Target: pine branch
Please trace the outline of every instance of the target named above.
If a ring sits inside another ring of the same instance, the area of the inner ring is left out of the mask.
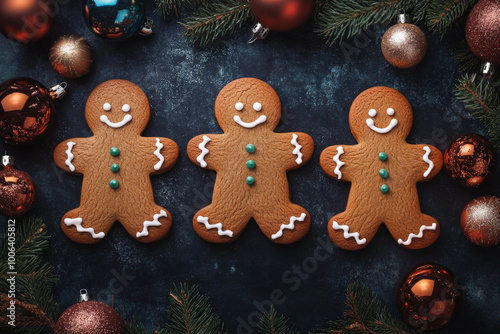
[[[453,54],[456,61],[461,72],[478,72],[480,68],[481,60],[475,56],[475,55],[469,48],[465,39],[455,44],[453,48]]]
[[[298,334],[298,331],[293,328],[293,326],[288,326],[288,320],[282,315],[278,316],[273,306],[271,306],[270,312],[263,315],[260,320],[258,328],[259,334]]]
[[[429,30],[443,34],[449,31],[459,18],[479,0],[442,0],[440,1],[432,1],[427,11],[426,19],[426,23]]]
[[[212,308],[209,302],[209,298],[199,293],[197,286],[188,286],[185,284],[180,284],[179,287],[175,286],[169,297],[168,318],[167,329],[173,334],[213,334],[226,333],[223,324],[217,315],[213,313]]]
[[[179,22],[185,29],[185,36],[191,41],[202,45],[206,45],[216,40],[221,37],[227,36],[243,26],[247,22],[254,19],[247,0],[226,0],[221,2],[207,2],[188,17]]]
[[[52,332],[58,311],[58,307],[52,296],[52,287],[57,280],[57,278],[49,264],[43,262],[43,253],[49,246],[49,239],[42,219],[30,217],[25,219],[21,222],[17,221],[15,229],[15,270],[9,268],[8,259],[9,253],[8,232],[2,240],[2,250],[0,254],[0,292],[0,299],[1,309],[5,311],[4,304],[10,302],[11,298],[2,292],[9,291],[8,272],[15,271],[15,284],[16,328],[5,324],[3,314],[0,326],[0,331],[9,329],[9,332],[26,334],[35,333],[47,333]]]
[[[327,42],[330,46],[339,41],[353,37],[367,29],[369,26],[394,21],[399,11],[404,10],[409,16],[414,10],[414,15],[411,17],[413,22],[417,22],[423,18],[425,14],[425,10],[430,0],[398,0],[374,1],[368,0],[352,1],[348,0],[344,1],[337,1],[331,0],[322,6],[317,18],[318,27],[315,31],[325,38]]]
[[[500,149],[500,95],[492,85],[483,80],[476,84],[476,75],[469,76],[467,74],[461,77],[455,89],[455,94],[457,99],[465,104],[465,107],[470,110],[475,118],[481,120],[485,125],[489,136],[493,145],[498,149]]]
[[[343,316],[343,319],[335,321],[330,321],[323,326],[312,331],[311,333],[322,334],[332,334],[336,333],[343,334],[352,333],[375,334],[413,334],[417,332],[401,321],[393,317],[381,304],[374,293],[364,284],[350,281],[348,285],[346,293],[346,309]]]

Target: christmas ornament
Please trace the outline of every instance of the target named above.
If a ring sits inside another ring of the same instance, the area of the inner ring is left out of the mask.
[[[85,0],[83,10],[85,20],[88,26],[95,35],[112,40],[125,40],[137,34],[146,36],[152,34],[153,21],[145,16],[146,12],[145,2],[142,0]]]
[[[36,191],[34,182],[30,175],[13,167],[14,159],[8,155],[2,156],[2,163],[3,169],[0,173],[0,214],[10,217],[16,217],[25,214],[32,206],[36,197]]]
[[[483,67],[483,73],[487,76],[492,74],[493,68],[492,64],[500,64],[500,0],[481,0],[473,7],[467,19],[466,28],[466,39],[469,46],[473,53],[484,62]]]
[[[382,37],[381,47],[384,58],[392,65],[399,68],[410,68],[418,64],[425,56],[427,49],[427,42],[424,33],[416,26],[406,22],[406,16],[400,13],[398,23],[387,30]]]
[[[472,242],[480,246],[490,247],[500,244],[500,198],[493,196],[484,196],[475,199],[468,203],[462,212],[460,219],[461,227],[467,239]]]
[[[312,14],[314,8],[315,2],[314,0],[248,0],[252,13],[258,22],[252,29],[253,36],[249,43],[253,43],[256,39],[264,39],[270,30],[277,31],[288,31],[296,28],[306,22]]]
[[[54,111],[54,107],[53,100],[62,98],[65,94],[66,83],[57,84],[47,89],[39,82],[30,78],[15,78],[6,81],[0,85],[0,136],[9,144],[26,144],[31,143],[37,139],[46,132],[50,125]]]
[[[58,39],[53,45],[49,53],[49,60],[54,70],[62,76],[71,79],[82,77],[89,72],[93,62],[93,54],[89,43],[82,37],[74,35],[66,35]]]
[[[452,321],[459,314],[463,301],[463,294],[462,289],[455,275],[448,269],[438,264],[430,263],[418,266],[405,275],[400,284],[397,290],[397,303],[401,313],[403,320],[412,326],[420,330],[434,330],[441,329]]]
[[[477,134],[472,133],[468,133],[456,137],[448,146],[444,154],[444,162],[447,170],[452,179],[462,185],[469,187],[477,187],[484,183],[493,172],[495,163],[494,151],[490,143],[483,137]]]
[[[55,0],[2,0],[0,3],[0,32],[10,40],[21,43],[27,43],[37,41],[44,37],[49,31],[53,23],[54,18],[57,12],[58,8],[57,4]]]
[[[58,320],[54,330],[54,334],[125,334],[125,326],[123,320],[117,312],[111,307],[101,302],[90,300],[90,297],[86,290],[80,290],[79,302],[65,310]]]

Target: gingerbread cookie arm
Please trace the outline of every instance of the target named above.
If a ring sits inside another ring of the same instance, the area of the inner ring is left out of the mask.
[[[58,167],[70,173],[79,175],[83,174],[86,163],[86,155],[88,158],[89,146],[89,139],[85,138],[73,138],[62,142],[54,149],[53,156],[54,160]]]
[[[443,165],[443,157],[441,151],[432,145],[422,144],[416,145],[410,145],[408,149],[407,156],[409,159],[409,161],[419,161],[418,168],[418,175],[417,182],[427,181],[431,179],[438,174],[441,169]]]
[[[219,143],[224,135],[220,134],[202,134],[204,135],[199,135],[191,139],[188,144],[187,149],[188,156],[192,162],[201,167],[206,169],[213,170],[217,170],[218,155],[220,159],[218,152]]]
[[[140,146],[141,150],[140,154],[142,159],[140,161],[146,161],[147,166],[145,168],[150,171],[151,175],[160,174],[172,168],[178,159],[179,153],[178,145],[172,140],[168,138],[158,137],[142,137],[140,140],[141,144]]]
[[[312,138],[308,134],[300,132],[293,132],[289,133],[279,133],[275,134],[276,140],[276,145],[283,154],[282,158],[283,164],[287,170],[294,169],[300,167],[306,163],[311,159],[314,149],[314,143]]]
[[[359,149],[357,145],[334,145],[323,150],[320,156],[320,165],[324,172],[326,174],[333,179],[341,181],[352,181],[353,172],[360,166],[357,162],[359,158]]]

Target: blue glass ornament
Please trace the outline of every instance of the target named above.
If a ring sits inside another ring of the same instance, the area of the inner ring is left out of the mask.
[[[152,29],[153,23],[152,19],[146,17],[146,9],[144,0],[84,0],[83,11],[84,17],[88,27],[93,33],[100,37],[113,40],[125,40],[137,34],[146,35],[152,34]]]

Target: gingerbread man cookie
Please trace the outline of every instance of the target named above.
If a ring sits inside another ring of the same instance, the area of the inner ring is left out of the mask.
[[[428,246],[436,240],[440,230],[439,224],[434,218],[421,213],[416,183],[431,179],[440,171],[443,161],[441,152],[433,146],[424,144],[415,145],[409,144],[405,141],[411,129],[413,116],[411,106],[405,97],[395,89],[384,87],[374,87],[362,92],[354,101],[349,112],[349,125],[358,145],[337,145],[326,148],[320,156],[320,163],[324,172],[336,180],[352,182],[346,210],[330,219],[328,229],[330,237],[335,244],[344,249],[353,250],[364,248],[371,240],[383,222],[398,243],[406,248],[417,249]]]
[[[291,203],[286,172],[304,165],[311,158],[314,148],[313,141],[309,135],[300,132],[286,133],[273,133],[281,118],[281,105],[278,95],[271,86],[260,80],[252,78],[242,78],[231,82],[222,89],[215,102],[215,114],[218,122],[224,133],[199,135],[190,141],[187,149],[189,158],[200,167],[217,171],[212,203],[196,213],[193,219],[193,225],[196,232],[201,238],[214,243],[225,243],[233,241],[239,236],[252,217],[268,238],[277,243],[292,243],[302,238],[310,229],[310,215],[305,209],[298,205]]]
[[[158,137],[142,137],[141,133],[149,122],[150,114],[150,103],[143,91],[133,83],[123,80],[111,80],[103,83],[93,90],[87,101],[85,109],[85,118],[94,136],[87,138],[73,138],[60,143],[54,151],[54,160],[59,167],[70,173],[83,176],[83,181],[80,207],[67,212],[62,219],[61,226],[65,234],[76,242],[88,244],[102,240],[111,228],[115,221],[120,221],[130,235],[142,242],[153,242],[165,236],[171,227],[172,218],[167,210],[155,204],[150,178],[150,174],[160,174],[171,168],[177,160],[179,151],[176,143],[170,139]]]

